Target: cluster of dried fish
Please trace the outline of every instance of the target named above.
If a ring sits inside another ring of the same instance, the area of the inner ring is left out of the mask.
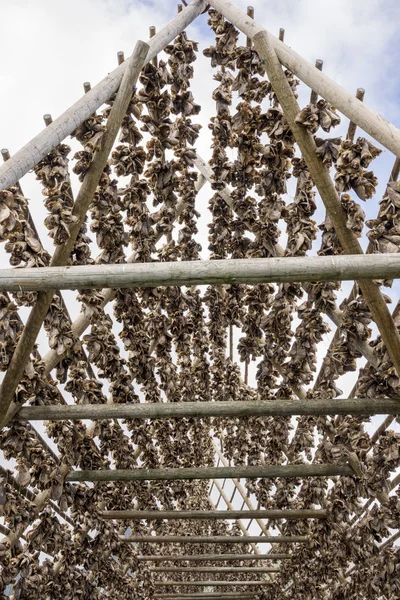
[[[344,140],[341,145],[335,165],[336,169],[335,182],[336,188],[339,192],[343,192],[353,189],[357,195],[362,201],[371,198],[375,192],[378,181],[376,177],[372,171],[366,171],[372,160],[381,154],[381,150],[377,148],[368,140],[360,137],[355,143],[348,139]]]
[[[146,565],[136,561],[136,551],[119,542],[116,529],[98,517],[97,507],[131,508],[133,498],[138,509],[210,509],[208,482],[137,482],[71,486],[64,483],[65,472],[75,467],[84,469],[195,466],[214,465],[213,435],[221,438],[224,457],[236,464],[323,462],[351,462],[356,477],[342,478],[329,487],[326,479],[248,481],[246,487],[265,508],[308,508],[314,505],[328,509],[328,520],[273,522],[282,534],[308,534],[312,543],[298,548],[274,585],[259,592],[262,600],[291,598],[320,599],[399,597],[400,555],[393,546],[378,547],[400,524],[400,492],[390,495],[390,479],[400,466],[399,433],[382,429],[371,439],[365,428],[366,417],[300,418],[292,440],[290,417],[239,420],[229,419],[191,419],[143,421],[100,421],[89,427],[82,423],[46,422],[46,433],[58,447],[58,455],[53,455],[30,425],[16,422],[0,433],[0,446],[6,460],[15,459],[15,475],[0,479],[0,509],[8,535],[0,542],[1,592],[12,582],[14,598],[133,597],[146,600],[154,593],[153,583],[169,579],[162,573],[152,576]],[[339,377],[356,369],[360,343],[371,339],[371,315],[358,289],[340,306],[340,326],[312,388],[319,345],[328,329],[321,312],[337,312],[336,293],[339,283],[321,283],[302,287],[296,284],[241,286],[210,286],[205,292],[174,287],[117,291],[114,309],[119,334],[99,292],[81,291],[79,298],[92,323],[83,341],[95,371],[89,369],[80,341],[75,340],[60,296],[55,295],[44,324],[50,346],[61,357],[55,375],[76,404],[113,403],[243,400],[302,397],[337,397]],[[282,223],[286,224],[286,256],[306,256],[314,247],[317,231],[313,217],[316,208],[314,184],[270,84],[265,78],[263,62],[251,47],[237,47],[239,32],[212,9],[209,23],[216,36],[215,45],[203,51],[216,69],[216,115],[211,119],[213,184],[214,194],[210,201],[209,249],[212,258],[276,256]],[[201,248],[197,241],[196,174],[192,167],[200,125],[191,121],[201,110],[189,89],[198,46],[183,33],[166,48],[167,60],[145,66],[140,77],[142,86],[132,98],[118,140],[90,208],[90,228],[101,251],[96,263],[125,262],[125,249],[130,241],[137,261],[199,260]],[[362,201],[374,194],[377,178],[367,168],[380,151],[366,139],[315,138],[316,152],[326,166],[336,168],[335,180],[349,228],[360,238],[366,214],[347,192],[353,190]],[[68,166],[69,147],[62,144],[35,167],[50,215],[44,221],[56,246],[64,243],[75,220]],[[33,230],[26,201],[18,187],[0,193],[0,235],[13,266],[45,266],[50,260]],[[376,219],[367,221],[373,251],[398,252],[400,187],[390,182]],[[377,364],[361,369],[355,394],[371,398],[399,391],[399,381],[380,336],[370,343]],[[16,394],[20,403],[55,404],[63,399],[35,349]],[[215,521],[147,523],[132,521],[128,527],[138,533],[218,535],[241,533],[237,524]],[[73,134],[84,148],[75,154],[74,171],[82,182],[103,136],[109,109],[88,118]],[[0,294],[0,365],[6,369],[23,326],[15,305],[6,294]],[[323,99],[302,109],[297,120],[314,135],[320,127],[327,132],[340,122],[335,110]],[[322,225],[321,255],[340,254],[342,249],[328,215]],[[77,264],[93,263],[84,223],[70,260]],[[247,544],[203,547],[208,552],[248,552]],[[33,304],[36,294],[16,294],[16,304]],[[248,384],[249,366],[256,362],[256,390]],[[293,200],[287,203],[288,181],[293,176],[297,183]],[[232,206],[228,208],[220,192],[230,185]],[[235,361],[234,342],[237,338],[236,351],[246,370],[245,378]],[[362,516],[363,500],[380,499]],[[295,95],[298,82],[287,70],[285,75]],[[247,580],[248,574],[226,574],[228,580]],[[178,547],[188,555],[198,552],[193,545]],[[154,553],[154,546],[141,545],[141,551]],[[188,572],[175,577],[187,582]],[[120,556],[124,567],[111,558]],[[263,112],[266,98],[271,105]]]

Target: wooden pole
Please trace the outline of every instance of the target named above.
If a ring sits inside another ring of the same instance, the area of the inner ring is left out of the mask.
[[[348,128],[347,137],[347,139],[353,141],[355,136],[357,126],[354,122],[350,121]],[[365,89],[361,88],[358,88],[356,92],[356,97],[359,101],[363,102],[365,94]]]
[[[20,408],[13,420],[23,421],[60,420],[68,419],[73,420],[88,419],[92,420],[115,419],[153,419],[206,417],[248,417],[308,415],[312,416],[331,415],[369,415],[400,414],[400,405],[398,400],[386,398],[359,398],[333,399],[329,398],[309,399],[303,401],[287,398],[276,398],[266,401],[235,401],[213,402],[157,403],[94,405],[45,405]]]
[[[246,491],[238,479],[234,478],[232,480],[236,490],[237,489],[243,500],[243,506],[245,503],[250,510],[254,510],[253,504]],[[215,440],[213,442],[213,446],[218,458],[222,462],[223,466],[228,466],[228,462],[224,456]],[[227,505],[230,509],[233,509],[233,506],[222,489],[220,487],[217,481],[215,481],[216,486]],[[260,519],[256,519],[261,531],[265,535],[269,535],[269,531],[265,523]]]
[[[144,519],[149,520],[186,520],[243,519],[257,518],[272,519],[285,519],[289,520],[308,519],[323,519],[327,517],[327,510],[322,510],[300,509],[296,510],[282,509],[268,509],[264,510],[210,510],[206,511],[198,510],[187,511],[183,510],[176,511],[148,510],[119,510],[101,511],[97,514],[102,518],[108,520],[140,520]]]
[[[254,593],[240,593],[240,596],[238,593],[226,592],[203,592],[205,593],[197,594],[154,594],[153,598],[169,598],[172,600],[172,598],[183,598],[190,599],[188,598],[196,599],[200,598],[205,600],[208,598],[214,599],[225,598],[254,598]]]
[[[50,114],[45,114],[43,117],[45,124],[48,127],[53,122],[52,117]]]
[[[0,190],[11,187],[51,151],[55,148],[69,135],[111,97],[119,88],[128,60],[112,71],[104,79],[53,122],[51,126],[41,132],[13,156],[7,164],[0,167]],[[149,49],[145,62],[149,62],[159,53],[203,11],[206,5],[205,0],[194,0],[166,26],[157,33],[148,43]]]
[[[203,581],[174,581],[170,580],[160,581],[153,581],[153,585],[156,587],[174,586],[175,587],[189,586],[202,587],[208,586],[219,587],[224,586],[228,587],[241,586],[261,586],[270,585],[273,583],[264,579],[263,580],[253,581],[221,581],[217,580]]]
[[[149,35],[150,39],[154,37],[156,34],[156,27],[154,26],[150,26],[149,29]],[[153,57],[152,62],[153,66],[157,68],[158,64],[158,62],[157,55]]]
[[[180,562],[184,561],[191,562],[202,562],[211,561],[212,563],[216,562],[233,561],[243,561],[278,560],[289,560],[293,558],[293,555],[285,553],[270,553],[266,554],[211,554],[189,555],[140,555],[136,557],[139,562]]]
[[[310,100],[310,104],[314,104],[317,102],[318,98],[318,94],[313,90],[311,91]],[[323,62],[321,59],[317,59],[315,65],[316,68],[320,71],[322,71],[323,66]]]
[[[346,464],[339,465],[335,464],[295,464],[291,465],[272,465],[250,466],[216,467],[172,468],[148,469],[141,468],[129,470],[108,469],[100,470],[77,470],[70,472],[66,478],[67,481],[81,482],[90,481],[135,481],[178,480],[210,479],[239,478],[255,479],[259,478],[322,477],[345,476],[353,476],[354,472],[350,466]]]
[[[70,227],[70,236],[64,244],[56,247],[51,263],[52,267],[65,264],[68,260],[85,217],[90,203],[93,198],[101,176],[131,99],[133,90],[148,53],[149,47],[146,43],[138,41],[131,57],[126,63],[126,68],[123,75],[122,81],[108,119],[106,129],[102,139],[100,151],[96,152],[79,191],[72,210],[72,216],[77,219]],[[47,291],[39,294],[36,302],[30,313],[25,327],[14,352],[0,389],[0,427],[4,426],[6,414],[13,399],[15,391],[22,376],[29,357],[52,300],[53,291]],[[47,132],[53,125],[49,125],[46,129]],[[6,164],[10,163],[11,159]]]
[[[125,61],[124,52],[122,51],[118,51],[117,54],[117,59],[118,65],[120,65]]]
[[[247,9],[247,15],[252,19],[254,19],[254,7],[252,6],[248,6]],[[251,38],[247,37],[246,42],[246,46],[250,48],[251,48],[252,44],[252,42]]]
[[[315,152],[315,143],[312,135],[306,128],[296,122],[296,118],[300,111],[299,106],[282,68],[268,34],[264,30],[253,37],[254,46],[264,61],[266,72],[283,110],[284,115],[290,127],[310,172],[312,178],[320,194],[344,252],[349,255],[354,254],[364,254],[356,236],[347,226],[347,217],[330,176],[329,170]],[[364,281],[357,278],[362,294],[382,337],[384,343],[398,375],[400,376],[400,337],[389,310],[377,284],[372,281]],[[358,102],[361,107],[365,106],[362,102],[349,96],[354,101]],[[358,119],[352,119],[356,124]]]
[[[248,567],[250,568],[242,567],[190,567],[190,572],[193,573],[276,573],[280,571],[280,568],[276,567]],[[176,573],[181,572],[186,572],[187,574],[188,568],[186,567],[154,567],[149,569],[150,572],[172,572]]]
[[[243,283],[247,284],[316,281],[337,281],[358,280],[362,286],[364,280],[379,279],[394,279],[400,277],[400,254],[361,254],[333,256],[279,257],[248,259],[235,259],[164,262],[70,266],[56,266],[36,268],[12,269],[0,269],[0,289],[13,292],[20,291],[44,291],[61,289],[120,288],[230,284]]]
[[[280,544],[305,543],[309,542],[307,536],[221,536],[188,536],[166,535],[162,536],[142,535],[120,535],[118,539],[122,542],[151,543],[159,544],[168,543],[199,544],[208,544],[212,543],[223,544],[237,544],[260,543],[267,543],[269,544],[276,543]]]
[[[328,101],[358,126],[396,155],[400,157],[400,130],[376,112],[361,102],[325,74],[317,69],[292,49],[269,33],[271,46],[279,61],[295,75],[319,95]],[[265,29],[252,20],[229,0],[210,0],[209,3],[234,25],[255,42],[255,35],[260,34],[265,35]]]
[[[218,600],[235,599],[240,600],[243,598],[256,598],[258,597],[256,592],[248,593],[244,594],[244,593],[235,592],[228,594],[229,593],[212,592],[214,593],[194,594],[176,594],[178,593],[170,594],[157,594],[153,595],[153,598],[158,599],[160,598],[172,600],[178,600],[181,598],[185,598],[185,600],[197,600],[201,599],[208,600],[206,599]]]
[[[214,510],[217,508],[219,501],[223,498],[226,504],[226,495],[224,491],[223,486],[227,480],[225,478],[220,487],[218,480],[212,480],[212,484],[211,489],[214,484],[219,491],[220,491],[220,495],[218,499],[217,505],[214,505],[211,499],[211,491],[209,493],[209,501],[211,506]],[[249,534],[243,522],[239,517],[235,521],[244,536],[248,538]],[[258,555],[260,551],[255,543],[250,544],[250,545],[254,553]],[[229,510],[233,509],[233,505],[227,504]],[[219,466],[220,461],[218,458],[217,466]],[[262,532],[267,534],[270,532]]]

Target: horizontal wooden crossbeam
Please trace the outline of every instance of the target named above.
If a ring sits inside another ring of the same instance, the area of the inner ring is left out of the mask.
[[[129,470],[78,470],[70,472],[66,477],[66,481],[74,482],[97,481],[123,481],[183,480],[241,478],[254,479],[260,478],[319,477],[344,476],[351,476],[355,474],[350,466],[346,464],[341,465],[335,464],[291,464],[285,465],[240,466],[226,467],[209,467],[149,469],[141,468]]]
[[[186,555],[140,555],[136,557],[139,562],[180,562],[184,561],[193,562],[204,562],[211,561],[212,563],[229,561],[242,561],[289,560],[293,558],[293,554],[281,553],[269,553],[265,554],[208,554]]]
[[[335,281],[354,280],[391,279],[400,277],[400,254],[378,254],[360,255],[351,255],[261,258],[257,259],[239,259],[113,264],[12,269],[0,269],[0,290],[13,292],[76,289],[89,289],[170,286],[182,286],[224,284],[251,284],[273,282]]]
[[[271,543],[285,544],[296,543],[306,543],[308,540],[307,536],[218,536],[187,536],[167,535],[163,536],[141,535],[120,535],[119,538],[121,542],[151,543],[164,544],[162,543],[205,544],[213,543],[224,544],[228,544]]]
[[[258,586],[271,585],[272,582],[267,580],[249,581],[221,581],[217,580],[205,581],[171,581],[167,580],[162,582],[152,582],[155,587],[175,586],[173,587],[190,586],[194,586],[198,587],[211,586],[215,587],[218,586],[234,587],[238,585],[241,586]]]
[[[190,567],[190,573],[201,573],[275,573],[280,571],[280,568],[276,567]],[[187,573],[188,569],[187,567],[154,567],[149,569],[151,573],[152,572],[175,572],[173,573],[183,572]]]
[[[355,415],[400,414],[400,402],[394,399],[384,398],[371,399],[367,398],[358,398],[334,399],[330,398],[308,399],[303,400],[284,398],[275,399],[265,401],[247,401],[163,403],[84,405],[45,405],[26,407],[21,408],[15,416],[14,420],[36,421],[41,420],[88,419],[92,420],[115,419],[153,419],[199,417],[248,417],[308,415],[316,416],[325,415],[343,415],[350,414]]]
[[[188,511],[182,510],[178,511],[134,510],[118,510],[102,511],[98,513],[101,518],[109,520],[140,520],[144,519],[149,520],[192,520],[235,519],[283,519],[291,520],[304,519],[322,519],[327,517],[327,510],[300,509],[296,510],[282,509],[270,509],[264,510],[196,510]]]
[[[174,599],[185,598],[185,600],[190,600],[207,599],[218,600],[222,598],[227,599],[227,598],[232,599],[238,598],[239,599],[246,598],[251,598],[255,597],[255,593],[245,593],[215,592],[211,592],[207,593],[203,593],[181,594],[154,594],[152,598],[167,599]]]

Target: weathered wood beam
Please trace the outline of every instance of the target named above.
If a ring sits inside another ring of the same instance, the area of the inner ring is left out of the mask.
[[[67,263],[90,204],[92,200],[124,117],[132,97],[132,93],[148,53],[149,47],[146,43],[138,41],[132,55],[129,60],[125,61],[126,66],[119,89],[109,115],[100,148],[94,155],[93,160],[82,183],[71,212],[75,222],[70,224],[70,235],[64,244],[57,246],[51,261],[51,267],[63,265]],[[37,338],[39,332],[50,306],[53,295],[52,291],[38,293],[36,302],[31,310],[24,329],[15,350],[0,388],[0,428],[4,425],[6,416],[15,392]],[[11,157],[4,165],[8,165],[12,161]],[[51,124],[45,131],[49,131]]]
[[[347,139],[354,141],[355,134],[356,132],[357,126],[354,122],[350,121],[348,128],[347,135]],[[359,101],[363,102],[365,94],[365,89],[363,88],[358,88],[356,92],[356,97]]]
[[[240,593],[218,592],[211,592],[207,593],[203,593],[181,594],[154,594],[153,597],[155,598],[174,599],[185,598],[186,600],[193,599],[193,600],[202,599],[206,600],[207,599],[218,600],[221,598],[228,598],[232,599],[237,598],[239,599],[244,598],[251,598],[255,597],[255,593]]]
[[[156,587],[175,586],[173,587],[192,586],[199,587],[211,586],[216,587],[216,586],[220,587],[224,586],[228,587],[243,586],[261,586],[270,585],[274,582],[263,579],[264,580],[252,581],[222,581],[218,580],[200,581],[175,581],[171,580],[159,581],[153,581],[153,585]]]
[[[377,113],[359,100],[298,54],[291,48],[269,33],[271,46],[279,61],[295,75],[319,95],[328,101],[353,122],[397,156],[400,156],[400,130]],[[209,3],[248,37],[252,39],[257,50],[255,39],[257,35],[266,33],[265,29],[247,16],[244,12],[228,0],[210,0]]]
[[[119,538],[121,542],[152,543],[161,544],[165,543],[202,544],[216,543],[219,544],[237,544],[260,543],[267,543],[269,544],[276,543],[280,544],[305,543],[309,542],[307,536],[218,536],[188,536],[166,535],[162,536],[142,535],[120,535]]]
[[[276,573],[280,571],[280,568],[276,567],[190,567],[190,573],[201,573]],[[148,569],[151,572],[176,572],[174,573],[183,572],[188,573],[188,567],[153,567]]]
[[[180,562],[184,561],[193,562],[202,562],[211,561],[212,563],[217,562],[233,561],[274,560],[289,560],[293,558],[293,554],[281,553],[270,553],[266,554],[210,554],[188,555],[140,555],[136,557],[139,562]]]
[[[229,417],[254,417],[308,415],[314,416],[329,415],[359,415],[400,414],[400,406],[398,400],[387,398],[359,398],[333,399],[329,398],[309,399],[303,401],[287,398],[277,398],[266,401],[241,401],[207,402],[122,404],[98,405],[45,405],[20,408],[13,419],[20,421],[62,420],[66,419],[71,420],[89,419],[93,420],[116,419],[148,419]]]
[[[318,93],[313,90],[311,90],[310,99],[310,104],[316,104],[316,103],[318,100]],[[323,62],[321,59],[317,59],[315,63],[315,68],[316,68],[320,71],[322,71],[323,66]]]
[[[262,258],[252,259],[238,259],[164,262],[50,267],[14,269],[0,269],[0,290],[15,292],[20,291],[39,291],[64,289],[119,288],[207,285],[220,284],[252,284],[272,282],[298,282],[358,280],[362,286],[362,280],[381,279],[392,279],[400,277],[400,256],[396,254],[372,254],[366,255],[354,253],[353,255]]]
[[[166,511],[160,510],[121,510],[99,511],[98,516],[107,520],[176,520],[201,520],[226,519],[252,519],[256,518],[297,520],[304,519],[323,519],[327,517],[327,510],[300,509],[296,510],[282,509],[262,509],[260,510],[192,510]]]
[[[296,122],[296,118],[300,111],[300,107],[283,71],[270,37],[264,30],[254,36],[253,40],[255,48],[264,62],[266,72],[283,111],[285,117],[295,138],[313,180],[319,192],[343,250],[345,254],[364,255],[356,235],[347,226],[347,216],[342,206],[328,169],[317,155],[315,151],[315,144],[312,134],[304,127]],[[356,277],[363,296],[382,337],[384,343],[398,375],[400,376],[400,337],[384,298],[377,284],[373,281],[361,280]],[[366,105],[349,95],[350,101],[357,101],[362,108]],[[351,119],[357,124],[357,119]]]
[[[42,131],[13,156],[7,164],[0,167],[0,190],[5,189],[13,185],[88,118],[100,107],[118,90],[129,61],[125,61],[88,92],[59,117],[46,129]],[[148,52],[143,64],[150,62],[159,53],[197,17],[204,9],[206,5],[205,0],[193,0],[190,5],[186,8],[172,20],[153,37],[148,42]]]
[[[67,475],[66,480],[71,482],[98,481],[139,481],[170,480],[217,479],[233,478],[231,477],[253,479],[261,478],[320,477],[347,476],[354,476],[354,472],[348,464],[294,464],[292,465],[272,465],[250,466],[216,467],[170,468],[149,469],[141,468],[129,470],[108,469],[100,470],[78,470],[72,471]]]

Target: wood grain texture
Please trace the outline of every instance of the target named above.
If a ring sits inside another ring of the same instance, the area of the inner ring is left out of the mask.
[[[141,468],[129,470],[78,470],[70,472],[66,478],[67,481],[83,482],[88,481],[140,481],[173,480],[213,479],[238,478],[244,478],[251,479],[264,478],[315,477],[351,476],[355,473],[349,465],[323,464],[295,464],[291,465],[272,465],[250,466],[214,467],[172,468],[149,469]]]
[[[309,542],[307,536],[221,536],[188,536],[166,535],[162,536],[140,535],[120,535],[119,538],[121,542],[127,542],[165,544],[163,543],[204,544],[214,543],[221,544],[237,544],[260,543],[267,543],[271,544],[276,543],[280,544],[303,543]]]
[[[100,511],[99,516],[104,519],[109,520],[165,520],[202,520],[225,519],[229,520],[236,519],[253,519],[257,518],[272,519],[285,519],[289,520],[306,519],[323,519],[327,517],[327,510],[300,509],[296,510],[284,509],[255,510],[195,510],[188,511],[182,510],[177,511],[133,510],[120,510]]]
[[[139,562],[204,562],[211,561],[209,562],[242,561],[289,560],[293,558],[293,555],[286,553],[269,553],[265,554],[209,554],[187,555],[175,555],[171,554],[165,555],[140,555],[136,557]]]
[[[267,401],[240,401],[165,403],[71,405],[45,405],[20,408],[13,419],[19,421],[62,420],[67,419],[71,420],[88,419],[94,420],[111,419],[156,419],[201,417],[255,417],[305,415],[317,416],[326,415],[342,415],[351,414],[355,415],[400,414],[400,404],[398,400],[386,398],[356,398],[336,399],[326,398],[302,400],[286,398],[275,398]]]

